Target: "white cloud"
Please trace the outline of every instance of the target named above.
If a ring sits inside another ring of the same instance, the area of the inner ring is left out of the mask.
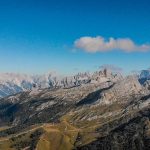
[[[76,40],[74,43],[75,48],[81,49],[85,51],[93,53],[96,52],[102,52],[116,50],[121,50],[127,52],[141,51],[142,52],[150,50],[150,45],[142,44],[143,45],[138,45],[134,43],[131,39],[127,38],[120,38],[116,39],[112,37],[111,36],[108,40],[101,36],[94,37],[84,36],[86,37],[82,37]]]

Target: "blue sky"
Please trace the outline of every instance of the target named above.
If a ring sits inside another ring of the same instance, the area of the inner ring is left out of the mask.
[[[55,70],[65,74],[71,73],[79,71],[96,70],[100,66],[104,64],[110,64],[118,66],[124,69],[125,72],[129,72],[132,70],[141,70],[150,67],[150,51],[135,51],[129,52],[123,51],[116,47],[115,49],[108,51],[97,51],[93,53],[88,52],[82,47],[75,47],[74,42],[82,37],[91,37],[91,38],[99,36],[109,40],[110,36],[114,39],[122,38],[123,39],[129,38],[137,45],[141,45],[145,44],[149,46],[150,42],[150,0],[21,0],[4,0],[0,2],[0,72],[38,73],[44,73],[53,70]]]

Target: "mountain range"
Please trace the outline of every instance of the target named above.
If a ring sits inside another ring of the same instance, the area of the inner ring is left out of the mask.
[[[15,75],[16,78],[9,74],[4,74],[1,78],[1,85],[6,85],[10,86],[14,84],[13,88],[17,90],[9,94],[3,95],[0,101],[0,149],[3,150],[78,150],[146,150],[150,149],[150,86],[148,70],[143,70],[140,74],[134,75],[122,76],[121,74],[112,72],[106,69],[91,73],[80,73],[74,76],[57,78],[55,75],[37,76],[25,76]]]
[[[0,76],[0,96],[1,98],[24,91],[36,89],[53,88],[58,87],[62,87],[67,88],[82,85],[80,84],[85,84],[89,82],[95,82],[98,80],[102,80],[99,82],[102,82],[106,80],[109,80],[110,76],[112,78],[110,71],[107,70],[107,71],[105,75],[104,74],[102,71],[97,71],[93,73],[86,72],[82,73],[79,73],[75,75],[69,76],[64,76],[60,75],[55,72],[48,73],[43,75],[28,75],[24,74],[6,73],[1,73]],[[120,77],[122,76],[119,74],[114,74],[114,76],[116,75]]]

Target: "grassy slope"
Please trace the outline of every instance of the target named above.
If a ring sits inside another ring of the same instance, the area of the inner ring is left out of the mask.
[[[79,131],[74,127],[67,123],[67,122],[64,121],[59,124],[51,125],[47,124],[43,126],[45,132],[41,137],[37,145],[37,150],[50,150],[48,149],[54,150],[58,149],[64,150],[68,150],[73,149],[74,145],[75,142]]]
[[[109,122],[121,116],[114,116],[113,118],[109,117],[91,120],[91,121],[86,120],[82,120],[82,115],[83,117],[91,113],[94,113],[94,115],[102,115],[106,112],[109,112],[120,109],[120,106],[115,105],[115,108],[114,106],[108,107],[99,107],[91,108],[87,107],[87,108],[80,111],[74,111],[69,113],[65,115],[60,119],[60,123],[54,124],[45,124],[38,126],[34,126],[29,130],[26,132],[20,133],[16,135],[15,136],[15,140],[13,141],[11,140],[11,136],[6,138],[7,139],[0,139],[0,150],[17,150],[14,148],[10,148],[12,144],[13,145],[17,144],[20,142],[30,142],[31,140],[30,136],[34,131],[40,129],[38,128],[42,128],[44,132],[43,133],[40,137],[36,146],[36,150],[70,150],[77,146],[85,145],[95,140],[96,140],[96,138],[100,136],[96,131],[96,129],[103,125],[104,123]]]
[[[14,135],[6,137],[7,138],[0,138],[0,150],[14,150],[18,149],[13,145],[16,145],[22,142],[23,143],[31,142],[31,134],[35,132],[37,130],[41,128],[44,130],[43,134],[41,135],[36,147],[37,149],[38,150],[47,150],[51,149],[54,150],[58,149],[65,150],[69,150],[73,148],[78,134],[78,129],[75,128],[67,123],[67,122],[64,121],[58,124],[44,124],[38,127],[33,127],[31,130]],[[23,148],[25,148],[24,146]],[[12,147],[13,146],[13,149]]]

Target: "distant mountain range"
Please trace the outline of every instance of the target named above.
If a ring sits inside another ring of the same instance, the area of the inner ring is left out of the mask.
[[[109,70],[106,69],[92,73],[84,72],[86,73],[79,73],[75,75],[69,76],[63,76],[59,75],[55,72],[50,73],[42,75],[27,75],[23,74],[5,73],[1,73],[0,76],[0,98],[8,96],[14,94],[24,91],[36,89],[53,88],[59,87],[68,88],[72,87],[77,86],[91,82],[103,82],[111,79],[112,80],[116,80],[122,77],[121,74],[111,73]]]

